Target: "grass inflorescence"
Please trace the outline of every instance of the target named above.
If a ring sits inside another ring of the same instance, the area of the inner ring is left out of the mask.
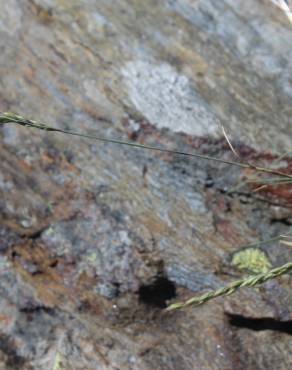
[[[185,308],[191,306],[197,306],[205,303],[212,299],[216,298],[220,296],[226,296],[231,294],[235,292],[239,289],[243,287],[254,287],[258,285],[262,284],[269,280],[273,279],[289,272],[292,270],[292,261],[282,266],[272,269],[267,272],[252,276],[239,280],[233,282],[225,286],[213,291],[208,292],[202,295],[193,297],[188,300],[184,302],[180,302],[172,304],[167,308],[167,311],[170,311]]]

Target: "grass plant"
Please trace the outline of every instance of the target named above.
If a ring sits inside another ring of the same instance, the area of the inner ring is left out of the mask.
[[[74,131],[55,128],[45,123],[40,122],[25,118],[19,115],[10,112],[0,113],[0,124],[13,123],[23,126],[27,128],[31,128],[81,137],[98,141],[122,145],[130,146],[134,148],[164,152],[170,153],[176,155],[180,155],[218,162],[243,168],[253,170],[256,175],[260,174],[268,174],[273,177],[259,178],[256,176],[247,180],[247,183],[258,183],[264,186],[273,184],[274,185],[292,182],[292,175],[273,168],[268,168],[249,163],[246,163],[240,160],[236,161],[231,161],[197,153],[183,152],[160,147],[144,145],[133,142],[101,137],[89,134],[80,133]],[[166,311],[171,311],[193,306],[197,306],[205,303],[217,297],[229,295],[244,287],[254,287],[267,281],[288,273],[292,270],[292,262],[288,262],[282,266],[271,269],[266,269],[264,272],[238,280],[216,290],[211,291],[198,296],[193,297],[184,302],[174,303],[167,307]],[[283,244],[289,245],[292,243],[283,239],[289,237],[289,234],[275,237],[263,242],[259,242],[245,246],[251,248],[258,246],[264,243],[270,243],[280,239]],[[236,153],[223,128],[223,133],[233,153]]]

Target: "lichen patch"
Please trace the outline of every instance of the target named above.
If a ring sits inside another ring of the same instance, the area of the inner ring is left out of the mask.
[[[190,135],[200,136],[215,135],[218,130],[218,125],[219,121],[212,109],[196,90],[187,77],[179,73],[170,65],[166,63],[156,64],[152,62],[138,60],[129,62],[122,70],[122,73],[129,96],[136,109],[142,113],[148,120],[151,124],[155,125],[159,128],[167,128],[175,132],[183,132]]]
[[[234,253],[231,260],[231,264],[241,270],[246,270],[252,273],[257,274],[262,273],[266,273],[272,266],[265,252],[258,248],[250,247],[249,248],[245,248],[238,252]]]

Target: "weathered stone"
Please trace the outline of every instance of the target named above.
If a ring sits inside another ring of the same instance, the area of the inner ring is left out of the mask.
[[[255,193],[253,186],[239,187],[252,171],[220,164],[93,141],[6,124],[1,127],[0,168],[0,369],[133,369],[138,370],[161,369],[291,369],[291,324],[292,316],[291,275],[270,282],[258,289],[242,290],[233,296],[218,299],[203,306],[179,312],[167,313],[163,310],[169,299],[186,299],[197,293],[216,288],[246,274],[232,264],[232,256],[244,245],[287,232],[291,223],[292,190],[290,184],[265,188]],[[292,27],[285,15],[269,0],[219,1],[164,0],[160,1],[120,0],[78,1],[48,0],[0,1],[0,85],[0,111],[11,111],[63,128],[179,150],[194,151],[234,161],[234,156],[221,132],[223,126],[242,160],[292,171],[292,162],[289,156],[276,163],[279,154],[291,149],[291,111]],[[260,245],[270,265],[275,266],[292,260],[292,247],[276,242]]]

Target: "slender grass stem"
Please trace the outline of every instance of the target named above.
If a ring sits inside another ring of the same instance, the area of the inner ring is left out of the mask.
[[[247,248],[259,247],[262,245],[266,245],[285,238],[291,238],[292,229],[290,229],[284,234],[286,235],[279,235],[269,239],[262,240],[244,245],[239,246],[239,250],[240,248],[241,250]]]
[[[179,155],[193,157],[211,161],[213,161],[231,165],[243,168],[251,169],[258,172],[267,173],[279,176],[285,178],[292,179],[292,175],[283,172],[268,168],[261,167],[248,163],[239,162],[231,161],[210,156],[197,153],[193,153],[174,150],[167,149],[159,147],[140,144],[134,142],[126,141],[115,139],[106,138],[93,135],[80,133],[74,131],[55,128],[43,123],[28,119],[10,112],[0,113],[0,124],[9,123],[14,123],[18,124],[22,126],[34,128],[46,131],[55,132],[86,138],[103,142],[111,143],[130,146],[136,148],[151,150],[169,153]]]

